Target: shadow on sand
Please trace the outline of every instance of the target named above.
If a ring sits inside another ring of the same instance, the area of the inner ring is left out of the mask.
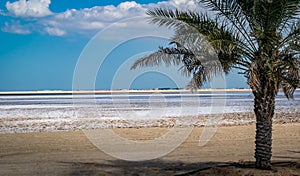
[[[300,151],[290,150],[286,150],[289,152],[294,154],[294,156],[283,156],[277,155],[273,156],[273,159],[284,159],[294,160],[298,161],[296,160],[300,161],[300,156],[299,158]],[[300,173],[299,174],[300,176]]]
[[[300,172],[300,162],[298,161],[293,162],[285,161],[278,161],[272,163],[273,169],[268,171],[256,170],[255,167],[254,162],[217,162],[195,163],[191,163],[175,162],[167,161],[156,159],[157,160],[138,162],[133,162],[118,160],[109,160],[104,163],[65,162],[61,164],[67,165],[72,168],[70,174],[71,175],[137,175],[174,175],[178,176],[195,175],[231,175],[235,176],[240,175],[298,175]]]

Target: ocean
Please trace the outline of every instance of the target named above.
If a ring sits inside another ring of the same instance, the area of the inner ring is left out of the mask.
[[[142,93],[102,94],[90,95],[86,94],[70,95],[57,94],[45,95],[0,95],[0,133],[28,132],[37,131],[46,131],[69,130],[99,128],[122,127],[149,126],[158,126],[163,122],[165,126],[172,119],[187,118],[191,116],[230,113],[244,113],[253,111],[253,96],[251,92],[210,92],[204,93],[174,92],[170,92],[166,93]],[[300,92],[295,92],[293,101],[285,98],[284,94],[280,92],[276,98],[276,112],[291,113],[296,113],[300,112]]]

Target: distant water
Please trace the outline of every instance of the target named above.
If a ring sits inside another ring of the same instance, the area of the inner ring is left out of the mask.
[[[79,121],[82,119],[119,120],[144,120],[163,119],[167,117],[178,117],[191,116],[199,114],[215,114],[222,113],[249,112],[253,111],[253,95],[249,92],[231,92],[229,93],[164,93],[110,94],[86,95],[18,95],[0,96],[0,119],[4,125],[0,126],[0,132],[5,130],[5,126],[11,126],[15,123],[17,126],[24,125],[29,129],[31,124],[41,123],[51,123],[53,124],[66,122]],[[276,112],[300,112],[300,92],[296,92],[294,96],[294,100],[287,100],[281,92],[276,99]]]

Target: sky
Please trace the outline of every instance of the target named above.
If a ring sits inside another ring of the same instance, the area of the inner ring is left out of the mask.
[[[186,0],[173,0],[165,1],[153,0],[149,1],[143,0],[132,1],[110,0],[103,1],[87,0],[12,0],[8,1],[2,0],[0,6],[0,91],[52,90],[93,89],[147,89],[167,87],[185,87],[190,78],[181,76],[177,67],[167,68],[163,67],[157,68],[146,68],[130,71],[130,66],[136,59],[156,51],[159,46],[166,46],[173,31],[150,24],[145,19],[147,10],[157,8],[178,8],[184,10],[197,10],[198,6],[194,1]],[[227,88],[243,88],[247,86],[244,78],[233,71],[223,81]],[[207,84],[203,87],[219,87],[214,84]]]

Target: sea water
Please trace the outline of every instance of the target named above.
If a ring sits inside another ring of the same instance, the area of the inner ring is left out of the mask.
[[[143,122],[156,120],[163,120],[172,117],[178,117],[182,118],[204,114],[213,114],[232,113],[249,112],[253,112],[253,96],[251,92],[222,92],[192,93],[185,92],[181,93],[140,93],[106,94],[86,95],[88,94],[70,95],[0,95],[0,117],[1,123],[0,128],[0,132],[8,132],[46,130],[73,129],[81,125],[81,128],[96,128],[107,127],[106,123],[109,121],[122,121],[123,125],[127,120],[127,124],[137,121]],[[295,92],[293,100],[287,100],[282,92],[276,98],[276,112],[298,113],[300,110],[300,92]]]

